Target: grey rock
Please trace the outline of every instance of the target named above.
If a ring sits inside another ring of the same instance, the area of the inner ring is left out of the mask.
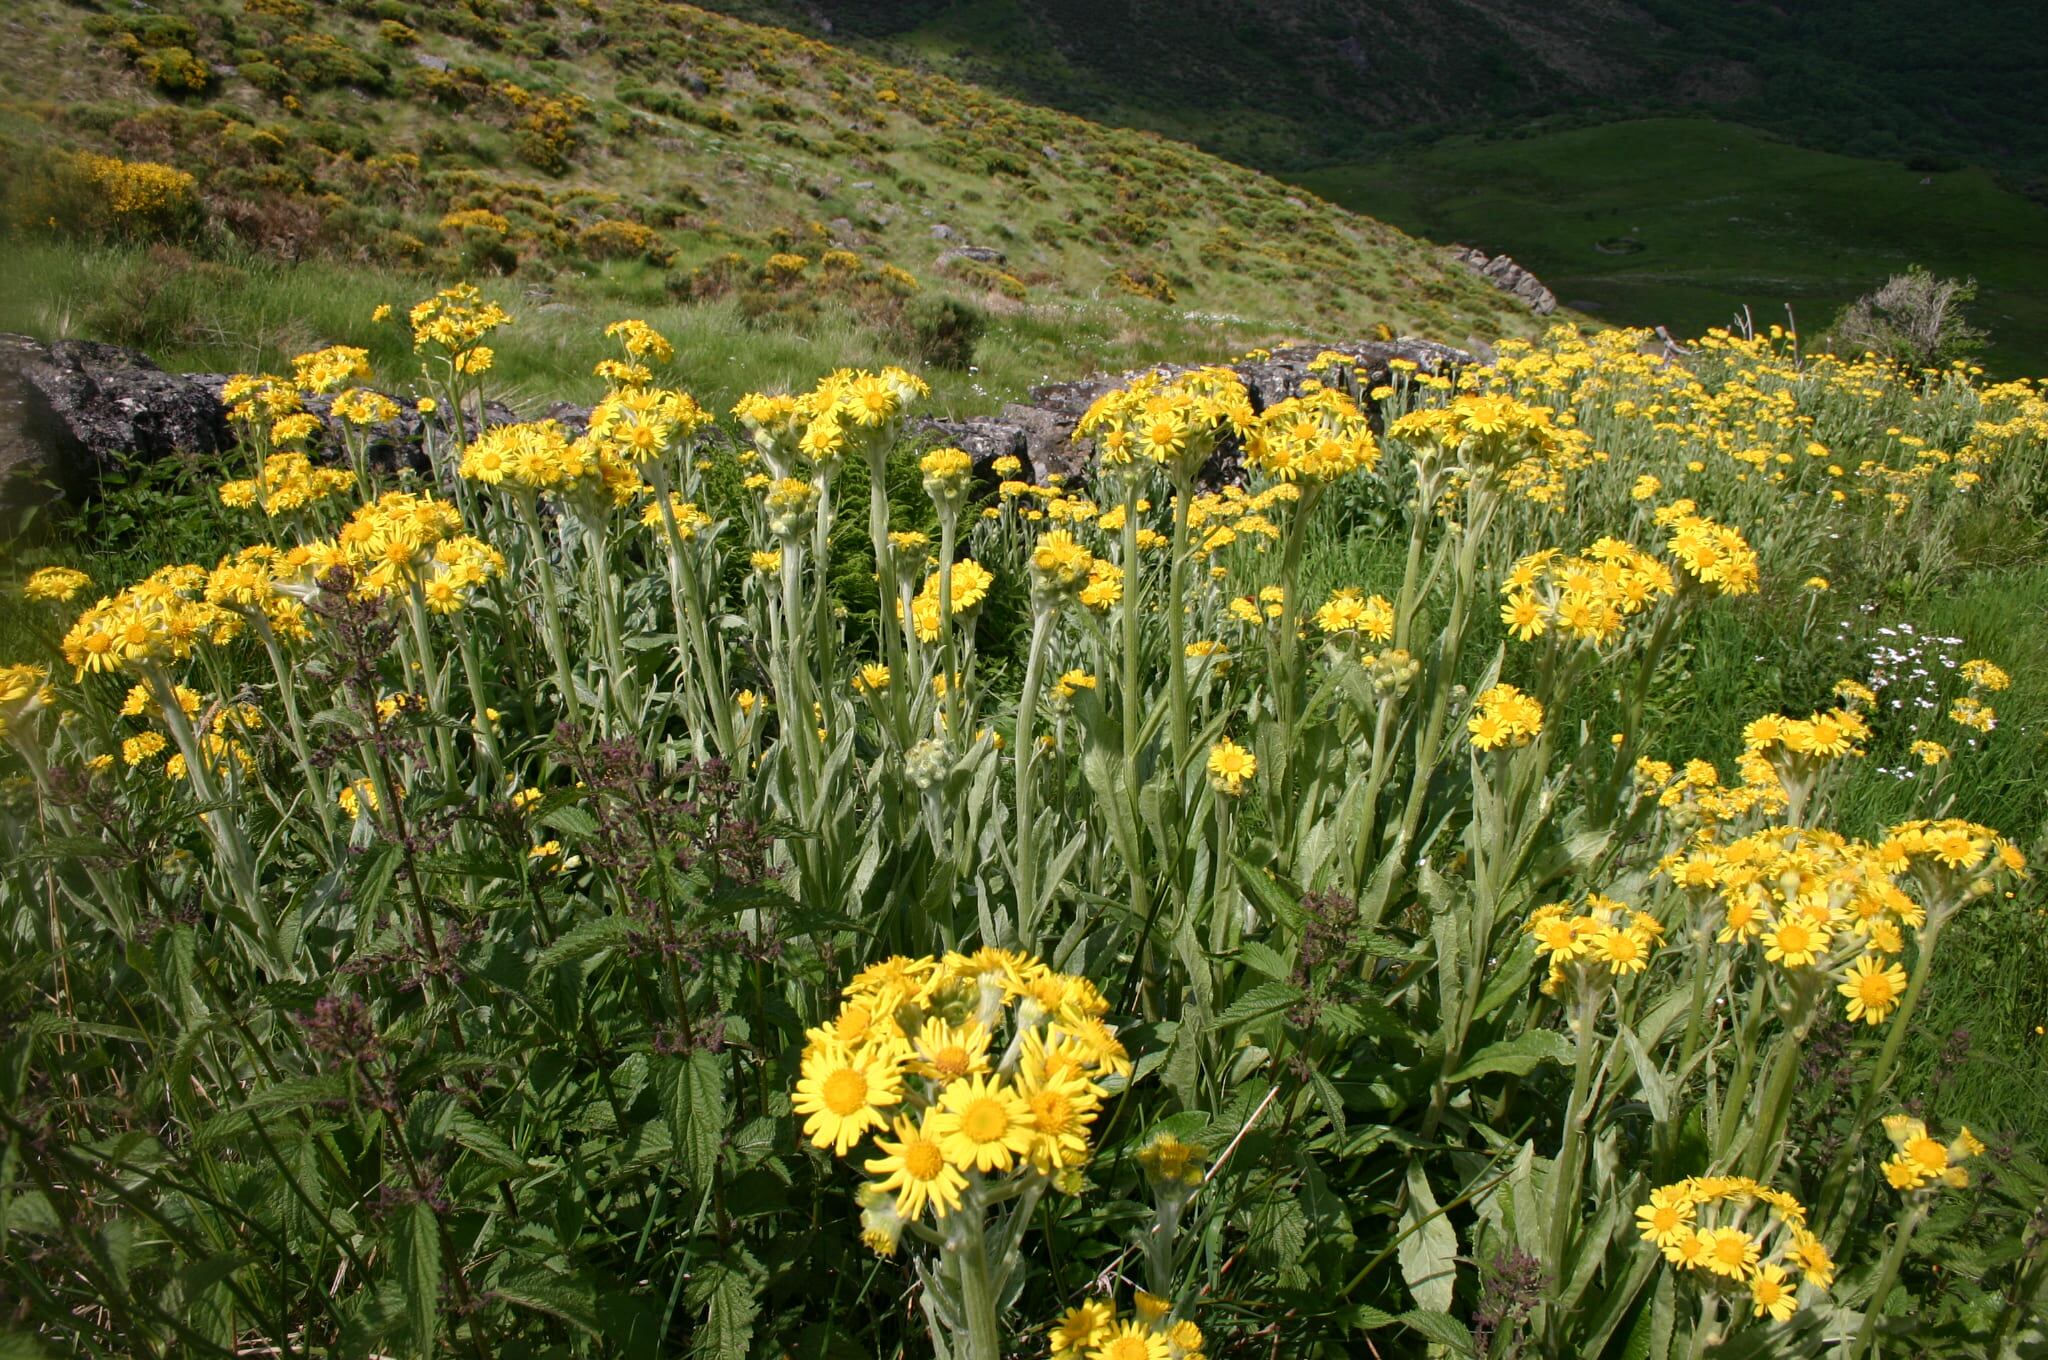
[[[1556,296],[1531,273],[1504,254],[1489,258],[1485,253],[1473,247],[1457,245],[1448,248],[1451,258],[1478,274],[1499,289],[1521,299],[1535,315],[1548,315],[1556,310],[1557,302]]]
[[[989,247],[967,245],[945,250],[938,257],[936,263],[939,268],[961,260],[1000,265],[1006,263],[1007,257],[1003,251]]]
[[[41,476],[74,496],[89,490],[104,472],[126,456],[154,459],[182,452],[213,452],[224,446],[228,431],[218,401],[188,376],[166,373],[138,351],[87,341],[58,341],[46,346],[28,336],[0,335],[0,371],[7,373],[4,443],[11,469],[36,468]]]
[[[446,71],[450,64],[447,59],[425,51],[414,51],[414,60],[418,66],[435,71]]]
[[[955,234],[953,228],[945,223],[936,223],[930,229],[930,234],[933,239],[944,241],[953,239]]]

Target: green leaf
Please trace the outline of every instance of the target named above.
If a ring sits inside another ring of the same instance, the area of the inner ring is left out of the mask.
[[[1363,1331],[1371,1331],[1394,1325],[1399,1319],[1394,1315],[1369,1305],[1355,1304],[1339,1309],[1332,1315],[1333,1319],[1345,1327]]]
[[[422,1355],[435,1353],[440,1317],[439,1293],[442,1275],[441,1245],[435,1213],[426,1203],[411,1204],[401,1219],[394,1257],[399,1272],[414,1345]]]
[[[706,1050],[694,1050],[687,1057],[670,1062],[664,1075],[665,1114],[670,1127],[672,1144],[681,1159],[683,1171],[692,1185],[702,1188],[711,1184],[730,1113],[723,1091],[723,1072],[718,1056]]]
[[[1420,1160],[1408,1162],[1406,1174],[1407,1200],[1401,1219],[1402,1237],[1396,1251],[1404,1277],[1419,1309],[1442,1314],[1453,1300],[1458,1245],[1456,1234],[1446,1216],[1441,1214]]]
[[[1216,1017],[1215,1024],[1220,1030],[1238,1027],[1281,1011],[1299,1002],[1305,996],[1301,989],[1285,982],[1270,981],[1258,984],[1232,1002]]]
[[[1448,1347],[1454,1354],[1470,1356],[1475,1354],[1475,1345],[1470,1332],[1464,1323],[1442,1311],[1418,1309],[1405,1313],[1398,1318],[1399,1322],[1424,1336],[1430,1341]]]
[[[553,808],[545,813],[538,819],[542,825],[572,836],[587,837],[596,834],[598,827],[596,819],[590,811],[583,807],[571,803]]]
[[[555,1317],[593,1336],[600,1334],[594,1295],[588,1286],[574,1279],[533,1267],[518,1267],[507,1271],[493,1280],[490,1287],[494,1294],[515,1305]]]
[[[608,915],[587,920],[573,927],[536,955],[535,964],[541,967],[553,967],[586,958],[626,943],[631,925],[624,917]]]
[[[525,1172],[528,1168],[527,1163],[497,1131],[468,1111],[457,1107],[444,1116],[445,1127],[458,1144],[495,1165],[514,1172]]]
[[[1469,1058],[1446,1080],[1452,1084],[1473,1080],[1480,1076],[1503,1072],[1518,1076],[1525,1075],[1545,1061],[1564,1063],[1574,1057],[1570,1041],[1555,1031],[1535,1030],[1489,1045]]]
[[[693,1353],[700,1360],[748,1360],[755,1319],[759,1311],[755,1285],[747,1273],[723,1262],[710,1265],[701,1275],[691,1291],[693,1302],[705,1309],[705,1324],[698,1332]]]

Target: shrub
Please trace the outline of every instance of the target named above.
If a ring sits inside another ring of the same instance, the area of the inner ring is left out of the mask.
[[[214,76],[206,63],[183,47],[166,47],[145,52],[137,61],[137,68],[156,88],[168,94],[179,95],[203,92],[211,85]]]
[[[1839,314],[1830,329],[1833,348],[1853,353],[1869,353],[1912,369],[1938,366],[1981,349],[1989,333],[1968,323],[1964,306],[1976,298],[1975,279],[1939,278],[1916,266],[1903,274],[1892,276],[1883,286],[1852,303]]]
[[[645,225],[632,221],[605,219],[583,227],[576,235],[578,248],[593,259],[616,259],[642,257],[658,264],[664,263],[670,254],[660,234]]]
[[[1175,302],[1177,295],[1169,280],[1156,270],[1142,266],[1125,266],[1111,273],[1109,281],[1123,291],[1135,296],[1166,303]]]
[[[905,323],[909,332],[910,350],[920,362],[941,368],[963,371],[973,366],[976,348],[985,332],[987,321],[984,313],[964,301],[948,296],[928,296],[911,301],[904,309]]]
[[[134,239],[183,236],[197,226],[198,218],[197,180],[190,173],[164,163],[126,160],[83,151],[74,153],[54,152],[40,159],[18,197],[15,210],[23,227],[53,229],[86,236],[116,236]]]

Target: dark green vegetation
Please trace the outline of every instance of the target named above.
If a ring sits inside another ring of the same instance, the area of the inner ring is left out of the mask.
[[[2048,129],[2039,117],[2039,81],[2048,68],[2048,32],[2025,0],[1962,3],[1935,12],[1906,0],[1822,0],[1794,5],[1727,4],[1709,0],[1458,0],[1438,5],[1402,0],[1287,0],[1250,6],[1214,0],[999,0],[723,0],[713,8],[814,31],[1106,122],[1157,129],[1251,164],[1280,168],[1356,158],[1362,144],[1407,148],[1450,132],[1517,126],[1535,118],[1594,124],[1651,113],[1697,111],[1777,131],[1803,143],[1865,157],[1944,159],[1996,167],[2028,184],[2048,166]]]
[[[1616,322],[1667,325],[1676,335],[1699,334],[1748,304],[1760,321],[1783,321],[1782,304],[1791,303],[1803,331],[1817,335],[1843,305],[1913,263],[1942,274],[1978,277],[1982,292],[1970,313],[1993,337],[1987,356],[1995,369],[2027,374],[2048,367],[2048,208],[2006,190],[1981,168],[1922,173],[1893,164],[1801,149],[1764,132],[1706,119],[1653,119],[1495,140],[1462,137],[1366,164],[1303,172],[1301,182],[1331,200],[1372,211],[1432,237],[1507,250],[1548,284],[1564,303]]]
[[[1691,332],[1724,323],[1744,302],[1774,318],[1791,301],[1808,331],[1909,263],[1982,280],[1994,371],[2037,372],[2048,358],[2048,316],[2037,301],[2048,270],[2048,121],[2039,116],[2048,38],[2029,4],[1977,3],[1930,11],[1894,0],[1777,5],[1648,0],[1617,4],[1482,0],[1428,6],[1377,0],[1261,5],[977,1],[932,7],[891,0],[733,0],[720,8],[805,26],[829,19],[832,38],[1118,125],[1151,128],[1288,177],[1339,203],[1427,237],[1513,255],[1567,301],[1592,303],[1604,320]]]

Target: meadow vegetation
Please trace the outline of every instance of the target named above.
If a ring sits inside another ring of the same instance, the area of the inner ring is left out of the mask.
[[[1379,325],[1448,339],[1532,331],[1511,302],[1416,241],[1263,176],[1152,135],[1111,129],[679,4],[613,0],[556,5],[190,0],[146,10],[33,0],[17,15],[24,37],[0,53],[0,174],[7,227],[30,251],[0,324],[113,339],[136,311],[157,319],[173,352],[217,352],[213,339],[315,318],[321,308],[174,316],[179,293],[246,295],[226,274],[310,263],[309,292],[336,273],[503,278],[533,311],[579,308],[586,333],[622,309],[700,311],[697,329],[801,337],[822,329],[938,364],[961,356],[930,344],[931,310],[947,303],[1052,332],[1080,313],[1084,330],[1218,329],[1269,338],[1362,334]],[[39,264],[83,245],[123,256],[153,243],[179,252],[41,280]],[[829,367],[858,355],[819,345],[810,366]],[[314,336],[308,343],[367,343],[351,329]],[[237,359],[242,367],[288,359],[290,349]],[[108,272],[133,278],[113,294],[95,286]]]
[[[198,485],[143,474],[87,511],[109,535],[17,564],[0,701],[8,750],[0,957],[13,1003],[0,1053],[0,1206],[13,1348],[112,1355],[1016,1355],[1153,1360],[1219,1355],[2023,1355],[2042,1345],[2048,1283],[2039,880],[2045,397],[2039,385],[1804,353],[1787,333],[1707,334],[1683,366],[1644,357],[1639,331],[1504,343],[1496,363],[1437,373],[1402,362],[1376,387],[1333,352],[1302,392],[1259,409],[1224,366],[1136,377],[1087,413],[1088,477],[1071,485],[904,436],[932,389],[905,368],[843,369],[710,402],[680,387],[673,339],[637,317],[580,340],[602,394],[587,431],[545,421],[478,428],[527,316],[466,285],[364,317],[386,340],[301,353],[227,387],[240,444]],[[373,467],[362,432],[405,401],[426,415],[428,472]],[[1241,485],[1203,479],[1221,448],[1242,453]],[[333,432],[302,408],[332,395]]]

